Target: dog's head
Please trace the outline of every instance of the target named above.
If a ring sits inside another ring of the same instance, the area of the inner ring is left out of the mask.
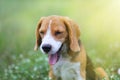
[[[38,23],[38,25],[36,31],[36,42],[34,50],[37,50],[40,46],[40,50],[44,53],[48,54],[49,56],[49,62],[50,64],[54,64],[58,61],[60,53],[59,53],[61,49],[63,44],[67,42],[68,44],[68,46],[67,46],[70,51],[74,52],[78,52],[80,51],[80,47],[78,41],[80,34],[79,28],[77,24],[76,24],[71,20],[67,17],[57,16],[50,16],[46,17],[42,17]]]

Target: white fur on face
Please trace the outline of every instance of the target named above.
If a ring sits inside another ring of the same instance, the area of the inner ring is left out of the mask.
[[[52,46],[52,48],[49,53],[48,51],[48,54],[55,54],[60,48],[62,44],[63,43],[54,39],[51,33],[51,26],[52,20],[50,20],[46,34],[42,40],[41,47],[40,45],[40,50],[44,53],[45,53],[42,48],[43,45],[48,44]]]

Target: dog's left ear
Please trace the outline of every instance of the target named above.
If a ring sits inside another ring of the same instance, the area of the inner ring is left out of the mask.
[[[69,46],[70,44],[70,49],[74,52],[79,52],[80,50],[80,46],[78,41],[80,36],[80,33],[79,26],[70,19],[67,17],[63,17],[63,20],[65,25],[67,29],[70,42]]]
[[[34,49],[35,51],[38,50],[39,47],[41,43],[41,38],[39,32],[39,30],[41,26],[42,22],[44,18],[43,16],[39,21],[37,26],[35,34],[36,34],[36,41]]]

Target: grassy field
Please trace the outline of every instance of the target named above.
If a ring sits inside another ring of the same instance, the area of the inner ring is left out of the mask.
[[[42,54],[40,51],[34,52],[33,50],[35,42],[35,30],[38,20],[43,16],[53,15],[57,15],[68,16],[80,25],[81,35],[81,39],[86,49],[88,55],[89,55],[93,62],[96,67],[101,66],[106,70],[110,78],[110,80],[120,80],[120,74],[117,73],[117,69],[120,69],[120,0],[1,0],[0,3],[0,80],[48,80],[47,74],[49,69],[48,67],[47,56]]]

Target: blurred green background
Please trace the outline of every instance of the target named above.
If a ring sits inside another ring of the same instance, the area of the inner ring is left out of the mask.
[[[43,55],[40,51],[34,52],[33,50],[35,42],[35,29],[37,25],[38,20],[43,16],[56,15],[67,16],[74,20],[74,21],[80,25],[81,35],[81,39],[86,49],[87,53],[90,57],[94,63],[96,67],[101,66],[105,68],[105,69],[108,73],[111,80],[120,80],[119,75],[115,74],[116,69],[120,67],[120,0],[0,0],[0,80],[48,80],[47,74],[49,69],[48,66],[47,59],[46,55]]]

